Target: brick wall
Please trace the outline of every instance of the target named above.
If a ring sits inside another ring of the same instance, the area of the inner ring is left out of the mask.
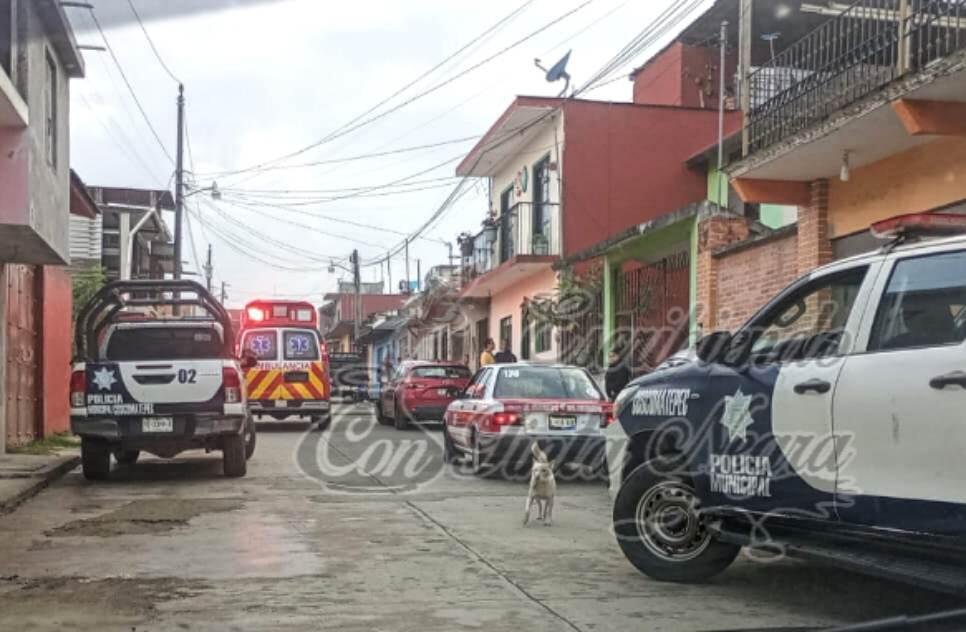
[[[715,329],[735,330],[777,293],[798,277],[796,254],[798,247],[798,236],[794,229],[782,231],[766,239],[719,252],[713,255],[716,267],[717,287]]]

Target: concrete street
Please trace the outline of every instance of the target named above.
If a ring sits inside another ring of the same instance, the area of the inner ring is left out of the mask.
[[[658,583],[639,574],[622,556],[609,531],[609,499],[602,481],[561,483],[553,527],[521,526],[525,489],[522,483],[467,478],[441,464],[438,428],[401,432],[375,424],[367,405],[345,406],[325,434],[304,435],[302,431],[262,432],[246,479],[222,478],[220,455],[190,453],[169,463],[149,458],[129,469],[116,469],[110,482],[91,485],[75,470],[9,515],[0,517],[0,629],[71,629],[458,630],[686,630],[795,629],[954,607],[952,600],[903,586],[791,561],[764,563],[742,559],[711,584],[686,586]],[[372,448],[403,447],[412,458],[396,464]],[[323,472],[325,485],[300,471]],[[416,467],[428,463],[435,477]],[[364,462],[365,472],[346,466]],[[314,466],[305,455],[320,455]]]

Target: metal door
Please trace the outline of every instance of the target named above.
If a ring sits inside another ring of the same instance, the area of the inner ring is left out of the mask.
[[[19,264],[8,264],[6,279],[6,359],[6,438],[8,447],[22,445],[40,436],[41,421],[40,417],[42,408],[39,399],[39,378],[42,338],[41,340],[40,284],[42,280],[38,267]]]

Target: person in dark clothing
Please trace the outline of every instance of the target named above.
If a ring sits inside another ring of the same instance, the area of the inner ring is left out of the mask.
[[[504,340],[502,350],[495,355],[495,359],[496,363],[517,363],[517,357],[512,353],[511,346],[511,342],[508,340]]]
[[[610,400],[615,400],[618,395],[631,380],[631,373],[618,352],[612,351],[609,355],[609,362],[605,377],[605,388],[607,396]]]

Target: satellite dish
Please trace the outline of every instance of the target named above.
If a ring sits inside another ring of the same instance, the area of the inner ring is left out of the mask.
[[[543,67],[539,58],[534,60],[536,66],[546,73],[545,77],[547,82],[553,83],[563,79],[566,81],[564,88],[560,94],[561,97],[568,92],[571,76],[567,73],[566,68],[572,51],[568,51],[563,57],[552,66],[549,70]]]

